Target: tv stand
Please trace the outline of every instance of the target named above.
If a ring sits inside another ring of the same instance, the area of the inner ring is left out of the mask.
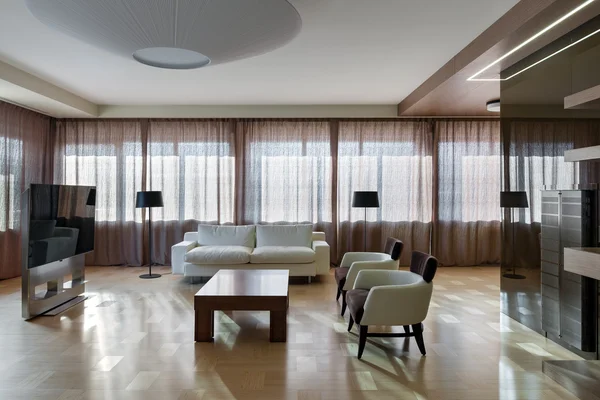
[[[21,235],[22,295],[22,317],[27,320],[40,315],[55,315],[85,300],[83,294],[85,290],[85,254],[81,254],[28,269],[29,245],[30,190],[28,189],[21,195]]]

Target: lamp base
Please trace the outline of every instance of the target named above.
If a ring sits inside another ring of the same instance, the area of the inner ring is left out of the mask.
[[[509,279],[526,279],[526,276],[514,273],[506,273],[502,275],[502,276]]]
[[[146,279],[152,279],[161,277],[161,274],[143,274],[139,276],[139,278]]]

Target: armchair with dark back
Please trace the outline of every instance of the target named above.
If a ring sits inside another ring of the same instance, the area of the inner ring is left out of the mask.
[[[389,237],[386,241],[385,247],[383,253],[375,252],[349,252],[344,254],[340,266],[335,269],[334,273],[337,285],[336,301],[342,296],[342,306],[341,315],[344,315],[346,308],[346,292],[353,288],[357,276],[360,271],[367,269],[375,269],[398,270],[400,257],[404,247],[403,242],[398,239]]]
[[[360,272],[354,284],[354,288],[346,293],[347,303],[350,313],[348,332],[352,329],[354,322],[359,326],[359,340],[358,359],[362,357],[367,337],[414,337],[422,355],[426,354],[423,336],[423,322],[427,316],[433,288],[432,281],[435,275],[438,265],[437,259],[425,253],[414,251],[411,258],[410,271],[370,270],[364,270]],[[405,333],[368,333],[368,326],[403,326]]]

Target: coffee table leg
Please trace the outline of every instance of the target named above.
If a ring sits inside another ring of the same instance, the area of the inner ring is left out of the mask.
[[[270,311],[270,342],[286,342],[287,334],[287,311],[285,310],[283,311]]]
[[[195,342],[208,342],[212,341],[212,337],[214,318],[213,319],[214,313],[212,310],[202,308],[195,310]]]

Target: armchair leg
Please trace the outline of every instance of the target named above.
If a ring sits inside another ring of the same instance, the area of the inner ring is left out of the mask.
[[[347,305],[346,300],[346,291],[342,291],[342,303],[341,316],[344,316]]]
[[[416,324],[412,325],[413,330],[418,347],[422,355],[424,356],[426,355],[426,351],[423,338],[423,323],[418,323],[420,324]]]
[[[408,325],[404,325],[403,328],[404,328],[404,332],[407,334],[410,333],[410,326]]]
[[[354,321],[352,315],[350,315],[349,319],[348,332],[350,332],[354,324]]]
[[[338,301],[342,292],[340,287],[338,285],[336,297],[336,301]]]
[[[358,359],[361,359],[366,343],[368,331],[368,326],[364,326],[360,325],[359,340]]]

